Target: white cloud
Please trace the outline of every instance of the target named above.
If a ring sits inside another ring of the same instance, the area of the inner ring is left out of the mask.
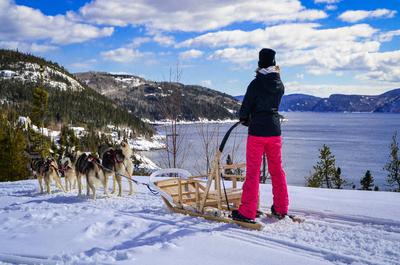
[[[201,83],[201,85],[207,87],[211,87],[212,85],[212,81],[210,80],[202,80]]]
[[[44,53],[45,52],[58,49],[56,46],[52,45],[45,44],[31,43],[16,41],[1,41],[0,39],[0,48],[2,48],[16,50],[18,49],[19,51],[28,52]]]
[[[121,47],[123,48],[119,48],[112,50],[101,52],[101,55],[104,59],[121,63],[127,63],[135,61],[141,58],[145,55],[136,49]]]
[[[199,50],[193,49],[189,50],[179,53],[179,57],[184,60],[187,59],[198,58],[202,56],[203,54],[203,52]]]
[[[385,32],[379,35],[379,41],[385,42],[389,42],[395,37],[400,36],[400,30],[393,30],[395,31],[391,31]]]
[[[274,23],[282,21],[309,21],[318,19],[327,18],[327,14],[322,10],[310,9],[306,9],[299,0],[283,0],[279,1],[269,0],[262,1],[256,0],[241,1],[221,0],[214,0],[202,1],[200,4],[197,0],[177,1],[165,1],[143,0],[132,1],[118,0],[93,0],[81,8],[78,13],[69,13],[70,16],[83,21],[87,21],[104,25],[124,26],[131,25],[143,25],[150,30],[173,31],[184,31],[201,32],[216,29],[238,22],[242,22],[246,21],[268,23]]]
[[[337,9],[338,7],[335,5],[328,5],[324,8],[327,10],[328,10],[332,11]]]
[[[176,43],[174,37],[158,33],[154,35],[152,39],[156,42],[163,46],[171,46],[175,44]]]
[[[204,34],[194,38],[185,41],[177,45],[179,47],[201,46],[218,47],[222,47],[226,46],[231,47],[247,46],[249,45],[258,48],[266,46],[283,50],[303,49],[317,47],[321,45],[328,45],[333,42],[344,41],[353,42],[360,38],[371,37],[377,30],[366,24],[362,24],[331,29],[319,29],[320,25],[313,23],[299,23],[297,24],[284,24],[251,31],[236,30],[226,31],[221,31]]]
[[[333,4],[338,3],[342,0],[314,0],[314,3],[319,4]]]
[[[210,60],[221,59],[227,61],[233,62],[239,64],[246,64],[253,61],[254,62],[257,58],[258,54],[258,50],[246,48],[224,48],[226,49],[221,49],[217,50],[207,58]]]
[[[77,71],[77,70],[81,71],[86,70],[93,70],[93,65],[97,63],[97,60],[95,59],[88,59],[90,60],[81,61],[73,63],[69,65],[72,69],[73,67],[73,71]]]
[[[101,37],[112,35],[114,29],[111,27],[105,27],[101,28],[75,21],[67,16],[60,15],[52,16],[47,16],[40,11],[29,7],[15,4],[14,1],[8,0],[0,0],[0,40],[5,41],[31,42],[40,40],[49,42],[52,44],[62,44],[79,43]],[[36,46],[37,49],[44,49],[43,44],[42,47]]]
[[[133,48],[137,48],[141,46],[143,44],[151,41],[152,39],[148,37],[138,37],[134,39],[133,40],[129,45],[129,47]]]
[[[324,75],[332,73],[339,76],[346,72],[351,71],[356,73],[358,79],[373,79],[390,82],[399,82],[397,66],[400,62],[399,55],[400,51],[388,52],[379,52],[381,44],[380,39],[388,40],[400,34],[398,31],[393,31],[381,33],[376,29],[367,24],[360,24],[344,27],[325,29],[314,23],[302,23],[298,24],[286,24],[273,26],[262,29],[257,29],[250,31],[236,30],[212,32],[179,43],[177,47],[186,47],[201,46],[216,48],[207,58],[211,60],[220,60],[232,62],[243,67],[255,67],[258,59],[258,50],[263,47],[271,47],[277,51],[277,62],[283,67],[304,67],[306,72],[313,75]]]
[[[397,12],[397,11],[386,9],[377,9],[372,11],[358,10],[350,10],[345,12],[341,14],[338,18],[343,21],[353,23],[369,18],[390,18],[394,17]]]

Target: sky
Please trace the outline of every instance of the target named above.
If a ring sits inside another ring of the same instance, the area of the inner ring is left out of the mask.
[[[59,63],[71,72],[98,71],[133,74],[155,81],[177,81],[205,86],[233,95],[243,95],[249,83],[254,77],[260,49],[265,47],[277,50],[276,60],[281,69],[281,77],[286,87],[285,94],[302,93],[325,97],[335,93],[376,95],[395,88],[400,88],[400,10],[400,0],[282,0],[278,1],[268,0],[201,0],[163,0],[34,0],[0,0],[0,48],[15,49],[34,54]],[[177,68],[181,73],[178,81],[174,73]]]

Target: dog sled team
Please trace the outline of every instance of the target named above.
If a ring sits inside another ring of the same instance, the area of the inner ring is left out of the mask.
[[[40,158],[31,160],[31,167],[33,174],[38,180],[41,194],[44,192],[44,185],[48,194],[51,194],[51,183],[54,182],[56,186],[64,192],[72,191],[73,189],[78,188],[78,196],[82,196],[82,178],[86,179],[86,191],[88,198],[91,194],[93,199],[96,199],[96,187],[101,186],[104,190],[104,195],[109,198],[108,185],[109,178],[113,178],[113,188],[112,193],[116,192],[116,186],[118,186],[118,196],[122,196],[122,177],[128,178],[129,190],[129,195],[134,194],[134,189],[132,177],[133,171],[133,163],[131,159],[132,151],[128,143],[123,141],[119,148],[115,148],[109,147],[101,153],[101,161],[96,154],[77,151],[73,148],[68,148],[64,153],[58,163],[54,158],[50,157],[43,159]],[[63,186],[60,178],[64,177],[65,186]]]

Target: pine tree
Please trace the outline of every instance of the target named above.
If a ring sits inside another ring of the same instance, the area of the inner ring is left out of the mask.
[[[43,127],[44,125],[44,120],[48,110],[48,93],[43,87],[39,86],[39,87],[35,88],[33,92],[33,103],[32,108],[31,119],[33,123],[34,124],[39,127]]]
[[[326,188],[332,188],[332,181],[336,174],[337,174],[337,170],[335,164],[335,157],[331,152],[328,146],[324,144],[322,148],[319,150],[320,154],[319,157],[320,161],[313,167],[314,171],[311,176],[306,178],[308,188],[309,187],[322,187],[325,185]]]
[[[46,158],[50,155],[51,141],[49,137],[45,136],[40,133],[36,132],[32,129],[30,129],[32,128],[28,129],[28,143],[29,141],[28,147],[29,151],[35,153],[39,154],[42,158]]]
[[[399,145],[397,141],[397,130],[392,137],[392,142],[390,146],[390,161],[386,164],[384,168],[388,173],[387,177],[387,181],[389,185],[393,186],[397,185],[397,191],[399,191],[400,193],[400,168],[399,149]]]
[[[33,102],[31,116],[32,123],[38,127],[43,128],[46,115],[48,111],[48,93],[43,87],[43,66],[41,66],[40,73],[41,78],[39,86],[34,89],[33,94]],[[50,147],[50,143],[47,143],[42,136],[34,137],[34,142],[42,158],[48,156]]]
[[[12,181],[26,179],[28,178],[29,174],[27,166],[28,166],[28,160],[25,154],[26,146],[26,142],[24,133],[21,127],[15,125],[16,116],[12,113],[4,114],[4,113],[0,115],[0,181]]]
[[[68,126],[63,126],[61,129],[61,131],[59,143],[61,147],[74,147],[74,146],[79,149],[79,140],[72,129],[67,127]]]
[[[338,189],[342,189],[344,185],[348,184],[347,183],[347,181],[343,179],[343,177],[341,175],[341,169],[339,166],[336,170],[335,175],[334,173],[333,180],[332,178],[334,188]]]
[[[321,174],[316,173],[318,172],[313,172],[309,177],[306,177],[307,185],[307,187],[317,188],[322,187],[323,183],[323,179]]]
[[[360,181],[362,191],[363,190],[372,190],[372,188],[374,185],[374,179],[370,171],[371,170],[367,170],[364,176]]]

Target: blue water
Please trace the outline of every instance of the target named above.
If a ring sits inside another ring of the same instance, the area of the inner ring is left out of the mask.
[[[282,124],[283,149],[282,147],[283,164],[289,185],[305,186],[305,177],[309,175],[318,160],[319,150],[323,144],[328,145],[336,159],[336,166],[341,167],[344,178],[350,183],[360,186],[360,178],[365,174],[366,170],[370,170],[375,180],[375,184],[382,190],[388,189],[386,182],[386,174],[383,168],[389,159],[389,148],[394,130],[400,130],[400,114],[351,113],[281,113],[289,120]],[[199,131],[199,125],[181,125],[180,134],[183,139],[181,146],[182,156],[180,166],[195,174],[205,170],[204,150],[201,143],[201,135]],[[247,131],[246,127],[241,126],[234,130],[224,151],[225,156],[234,150],[234,162],[244,162]],[[165,151],[153,151],[144,153],[154,161],[165,168]],[[207,127],[208,131],[218,131],[218,143],[232,124],[214,124]],[[217,148],[217,136],[213,143],[213,150]],[[161,133],[165,133],[164,127],[157,128]],[[351,184],[345,188],[351,188]]]

